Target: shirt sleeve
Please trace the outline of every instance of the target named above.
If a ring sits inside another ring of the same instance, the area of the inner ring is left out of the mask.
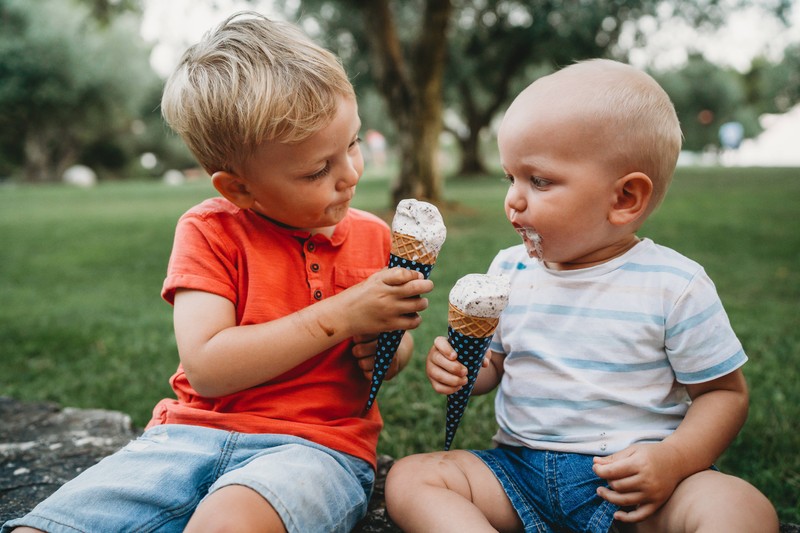
[[[706,382],[724,376],[742,366],[748,359],[732,327],[712,281],[701,268],[690,282],[667,317],[665,333],[665,343],[667,356],[679,382],[686,384]]]
[[[222,232],[218,231],[211,222],[200,216],[184,215],[179,221],[177,226],[166,278],[162,288],[162,296],[168,303],[173,304],[176,290],[181,289],[201,290],[224,297],[236,304],[237,270],[238,255],[226,242],[222,237]]]

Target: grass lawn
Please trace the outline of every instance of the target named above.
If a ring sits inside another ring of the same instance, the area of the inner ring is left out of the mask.
[[[178,362],[172,331],[171,308],[159,298],[176,220],[183,211],[214,192],[205,181],[175,188],[153,183],[108,183],[94,188],[0,186],[0,299],[0,394],[27,400],[51,400],[67,406],[108,408],[128,412],[139,427],[145,423],[156,400],[171,394],[167,381]],[[751,411],[744,430],[718,464],[723,470],[750,480],[770,497],[784,522],[800,523],[800,395],[798,361],[800,354],[800,169],[686,169],[680,169],[665,203],[640,232],[702,263],[712,278],[751,360],[744,368],[751,390]],[[425,376],[422,362],[434,336],[446,334],[447,295],[455,280],[470,272],[484,272],[496,251],[519,241],[501,213],[506,185],[498,178],[447,182],[444,213],[449,235],[431,279],[437,284],[421,327],[415,333],[418,353],[406,371],[381,388],[380,402],[386,425],[378,451],[398,457],[409,453],[441,449],[443,442],[444,399],[433,392]],[[473,398],[454,442],[455,447],[486,447],[495,431],[492,396]],[[386,216],[388,199],[387,180],[373,177],[363,180],[354,205]]]

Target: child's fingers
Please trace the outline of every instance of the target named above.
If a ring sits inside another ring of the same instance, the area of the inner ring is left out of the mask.
[[[437,392],[444,393],[453,393],[467,383],[467,372],[465,367],[457,361],[452,361],[441,354],[437,352],[431,354],[427,362],[426,368],[428,377]]]
[[[453,361],[457,360],[457,353],[454,349],[450,344],[447,338],[443,336],[439,336],[434,339],[434,346],[438,352],[448,359]]]

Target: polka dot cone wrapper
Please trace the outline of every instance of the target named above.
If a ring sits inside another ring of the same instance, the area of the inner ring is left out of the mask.
[[[369,395],[365,408],[368,411],[372,406],[376,399],[379,390],[387,372],[391,365],[405,330],[395,330],[395,331],[379,333],[371,385]],[[426,264],[402,257],[397,256],[392,253],[389,259],[389,268],[397,266],[421,272],[427,280],[434,265],[432,264]]]
[[[485,354],[491,341],[491,334],[485,337],[476,337],[464,334],[448,326],[448,340],[457,353],[459,362],[465,365],[468,371],[468,383],[455,393],[448,395],[447,402],[445,428],[445,438],[444,451],[449,450],[451,446],[457,430],[466,409]]]

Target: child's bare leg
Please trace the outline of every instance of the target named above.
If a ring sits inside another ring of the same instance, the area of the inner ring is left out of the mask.
[[[517,531],[522,529],[522,524],[499,482],[491,471],[480,459],[467,451],[452,451],[410,456],[400,460],[390,468],[386,483],[386,504],[391,517],[405,532],[444,532],[451,531],[461,533],[484,531]]]
[[[259,494],[246,486],[238,485],[230,485],[217,490],[209,496],[200,504],[191,518],[184,532],[225,532],[229,531],[246,532],[285,532],[286,530],[279,516],[272,506]]]
[[[623,531],[648,532],[672,531],[678,532],[713,533],[723,531],[730,533],[759,531],[765,533],[777,533],[779,529],[779,521],[774,508],[767,498],[753,486],[741,479],[718,472],[707,470],[691,476],[680,483],[673,494],[663,507],[648,519],[632,528]]]

